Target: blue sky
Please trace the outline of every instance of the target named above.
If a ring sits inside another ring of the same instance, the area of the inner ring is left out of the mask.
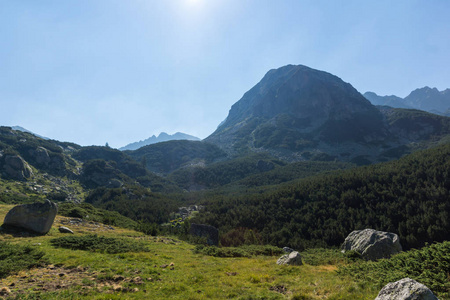
[[[361,92],[373,91],[381,95],[407,96],[412,90],[425,86],[436,87],[440,90],[450,87],[450,0],[413,1],[357,0],[353,1],[247,0],[0,0],[0,125],[19,125],[37,133],[57,140],[74,142],[83,145],[104,145],[107,141],[113,148],[144,139],[163,131],[171,134],[180,131],[203,138],[207,137],[227,115],[231,105],[260,80],[268,70],[288,64],[301,64],[337,75]]]

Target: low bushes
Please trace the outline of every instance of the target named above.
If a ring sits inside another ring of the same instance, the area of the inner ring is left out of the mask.
[[[389,259],[383,259],[376,262],[364,262],[353,264],[339,268],[339,273],[349,275],[360,281],[375,282],[380,288],[389,282],[394,282],[406,277],[413,279],[429,287],[434,293],[443,298],[449,298],[450,294],[450,283],[449,279],[450,269],[450,241],[438,243],[425,247],[419,250],[412,250],[398,254]]]
[[[65,248],[73,250],[85,250],[95,252],[99,252],[111,254],[129,252],[149,252],[145,245],[136,241],[120,238],[116,238],[106,237],[94,235],[85,235],[83,236],[70,236],[53,239],[50,241],[52,245],[56,247]]]
[[[201,253],[205,255],[213,256],[218,257],[250,257],[259,255],[270,256],[274,256],[279,255],[283,252],[281,248],[269,245],[249,245],[238,247],[220,247],[199,245],[193,250],[197,253]]]
[[[0,278],[6,277],[21,270],[39,266],[43,265],[48,262],[44,257],[45,253],[44,252],[29,246],[14,245],[6,242],[0,241]]]

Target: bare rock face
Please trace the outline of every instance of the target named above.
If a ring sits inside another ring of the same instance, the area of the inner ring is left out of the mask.
[[[9,177],[18,180],[25,180],[33,175],[33,173],[30,167],[24,159],[18,155],[6,155],[5,157],[3,169],[4,173]]]
[[[200,224],[196,224],[192,223],[190,229],[190,233],[195,236],[202,237],[206,237],[207,239],[207,243],[210,245],[215,245],[217,246],[219,242],[219,238],[218,229],[212,226],[208,225]]]
[[[57,210],[57,205],[47,200],[43,203],[37,202],[32,204],[28,204],[20,205],[16,206],[9,211],[5,217],[3,226],[4,225],[21,228],[29,230],[42,234],[46,234],[50,229],[53,223],[56,216]]]
[[[435,300],[439,300],[432,292],[429,288],[422,284],[412,279],[408,278],[404,278],[396,282],[389,283],[382,288],[375,300]]]
[[[280,257],[277,262],[278,265],[303,265],[302,260],[300,255],[297,251],[293,251],[288,254],[286,254]]]
[[[377,260],[383,258],[388,258],[402,251],[402,247],[400,244],[399,239],[397,234],[393,233],[378,231],[371,229],[352,231],[345,240],[342,246],[342,252],[353,250],[361,254],[361,257],[367,260]]]
[[[43,147],[37,147],[36,149],[32,150],[29,151],[30,155],[34,158],[37,164],[40,165],[48,166],[51,160],[47,149]]]

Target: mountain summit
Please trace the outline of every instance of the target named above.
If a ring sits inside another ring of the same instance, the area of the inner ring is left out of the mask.
[[[312,160],[333,160],[348,161],[361,164],[383,161],[399,157],[418,145],[427,145],[431,138],[438,140],[449,134],[450,119],[414,110],[396,109],[386,107],[378,108],[373,105],[353,87],[336,76],[326,72],[317,70],[301,65],[289,65],[270,71],[231,108],[225,121],[221,123],[215,132],[205,139],[206,142],[216,144],[232,156],[250,152],[265,152],[287,161]]]
[[[383,123],[383,116],[371,103],[349,84],[343,81],[337,76],[301,65],[288,65],[268,72],[261,81],[250,90],[236,103],[232,107],[227,118],[206,141],[217,144],[231,153],[247,149],[252,150],[268,150],[280,153],[295,152],[298,157],[298,152],[315,149],[334,147],[338,144],[353,142],[363,143],[375,140],[385,139],[386,133]]]

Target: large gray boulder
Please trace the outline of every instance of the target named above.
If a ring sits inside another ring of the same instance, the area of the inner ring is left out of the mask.
[[[28,204],[20,205],[14,207],[9,211],[5,217],[3,225],[17,227],[33,231],[42,234],[46,234],[50,230],[56,216],[57,212],[57,205],[47,200],[43,203],[37,202],[32,204]]]
[[[357,230],[350,233],[345,240],[341,248],[343,252],[354,250],[361,254],[361,257],[367,260],[377,260],[383,258],[388,258],[402,251],[402,247],[400,244],[399,239],[397,234],[393,233],[378,231],[371,229],[365,229],[363,230]]]
[[[438,298],[433,294],[431,290],[424,285],[412,279],[408,278],[404,278],[396,282],[389,283],[382,288],[375,300],[438,300]]]
[[[302,260],[300,255],[297,251],[293,251],[288,254],[286,254],[280,257],[277,262],[278,265],[303,265]]]

